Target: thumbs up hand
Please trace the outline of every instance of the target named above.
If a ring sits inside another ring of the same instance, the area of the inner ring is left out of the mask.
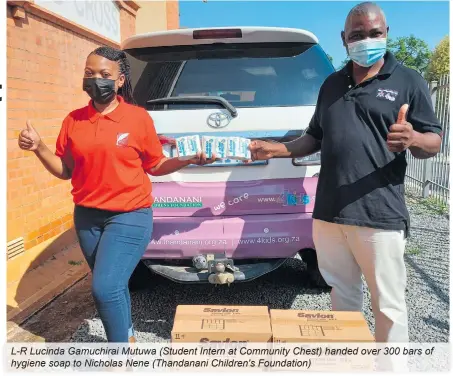
[[[22,130],[19,136],[18,141],[19,147],[23,150],[32,151],[36,151],[40,145],[41,141],[41,139],[39,135],[36,131],[31,124],[31,123],[28,119],[26,123],[26,128]]]
[[[398,115],[397,122],[389,128],[389,132],[387,136],[387,143],[388,147],[391,152],[401,152],[409,148],[414,142],[414,131],[412,126],[407,120],[407,113],[409,108],[408,104],[404,104],[400,109]]]

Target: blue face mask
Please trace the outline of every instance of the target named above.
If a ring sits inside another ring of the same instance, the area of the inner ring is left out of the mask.
[[[348,44],[348,53],[350,58],[357,64],[363,67],[370,67],[378,61],[384,56],[386,52],[387,42],[387,38],[371,38]]]

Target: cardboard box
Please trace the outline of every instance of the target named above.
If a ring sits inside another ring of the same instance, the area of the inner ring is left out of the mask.
[[[324,350],[322,355],[310,356],[303,356],[304,351],[316,349],[319,343],[326,343],[327,348],[342,349],[347,352],[351,343],[358,342],[370,343],[371,346],[375,346],[374,340],[364,316],[359,312],[315,311],[302,310],[270,310],[271,322],[273,333],[273,342],[275,347],[285,346],[292,350],[286,360],[310,361],[310,370],[320,372],[348,372],[353,371],[368,372],[374,370],[374,358],[370,356],[364,356],[345,353],[347,355],[332,355]],[[275,362],[276,366],[272,367],[272,371],[297,370],[295,366],[283,368]],[[273,357],[273,360],[285,360],[281,357]]]
[[[374,338],[362,313],[360,312],[316,311],[294,310],[270,310],[271,321],[273,336],[273,342],[282,343],[293,342],[374,342]]]
[[[178,305],[176,312],[171,337],[174,343],[186,342],[216,343],[221,342],[232,343],[236,342],[253,343],[271,342],[272,338],[272,333],[268,307],[264,306],[217,306],[195,305]]]

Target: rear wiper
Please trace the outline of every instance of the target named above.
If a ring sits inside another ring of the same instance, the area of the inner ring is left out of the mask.
[[[147,101],[147,104],[182,104],[180,103],[189,104],[205,103],[210,104],[221,104],[224,108],[228,110],[233,118],[237,117],[238,113],[236,108],[229,102],[225,99],[221,97],[213,96],[190,96],[186,97],[171,97],[155,99]]]

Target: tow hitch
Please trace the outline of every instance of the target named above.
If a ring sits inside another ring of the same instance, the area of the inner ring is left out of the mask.
[[[220,285],[227,284],[228,286],[235,281],[234,272],[238,270],[238,268],[234,266],[234,261],[231,259],[225,257],[225,255],[213,254],[209,254],[205,255],[198,255],[194,257],[192,261],[195,268],[200,271],[207,270],[209,275],[208,278],[209,283],[216,285]]]

